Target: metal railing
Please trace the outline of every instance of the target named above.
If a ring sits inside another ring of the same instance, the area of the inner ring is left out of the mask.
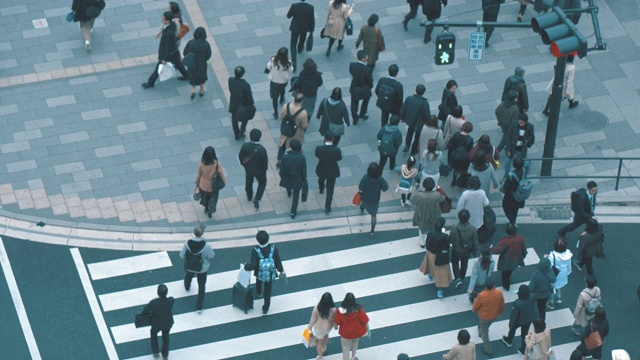
[[[574,157],[570,158],[526,158],[527,161],[539,161],[541,162],[546,160],[557,161],[609,161],[613,160],[618,162],[617,172],[616,175],[570,175],[554,176],[556,175],[548,176],[527,176],[528,179],[616,179],[615,190],[619,190],[619,185],[620,179],[640,179],[640,175],[636,176],[627,175],[623,176],[621,173],[623,161],[640,161],[640,157]]]

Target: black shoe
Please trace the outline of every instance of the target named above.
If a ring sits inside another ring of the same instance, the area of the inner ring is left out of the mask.
[[[572,109],[578,106],[579,102],[580,101],[570,101],[569,108],[570,109]]]
[[[282,105],[285,101],[284,97],[281,97],[279,103]]]
[[[342,45],[338,45],[337,47],[337,51],[339,51],[343,49],[345,47]]]
[[[507,336],[503,336],[502,338],[502,342],[508,347],[512,347],[512,342],[508,340],[508,337]]]
[[[247,199],[250,203],[253,199],[253,195],[247,194]]]
[[[235,136],[234,134],[234,137],[236,141],[240,139],[240,136],[236,134]]]
[[[188,77],[186,76],[181,76],[177,78],[177,80],[182,81],[188,80]]]
[[[319,190],[319,194],[323,194],[324,192],[324,188],[320,188]]]
[[[273,114],[274,119],[277,119],[278,118],[278,114],[279,113],[275,112]]]
[[[331,50],[329,49],[328,49],[325,54],[327,56],[325,57],[330,57]]]
[[[204,96],[205,92],[204,90],[203,92],[199,92],[199,96],[202,97]]]
[[[359,118],[366,121],[367,119],[368,121],[369,117],[366,113],[365,115],[360,115],[360,116]]]
[[[262,315],[265,316],[268,314],[268,309],[263,309],[262,311]]]
[[[145,90],[146,89],[154,87],[154,85],[149,83],[150,82],[144,82],[143,84],[142,82],[142,86]]]
[[[403,20],[402,23],[403,29],[406,31],[408,31],[408,27],[407,26],[408,22],[407,20]]]
[[[299,54],[303,52],[303,47],[298,47],[297,51],[298,53]]]
[[[410,148],[409,147],[405,147],[402,151],[404,152],[402,153],[407,153],[408,152]]]
[[[259,208],[259,202],[257,199],[253,201],[254,207],[257,211]]]
[[[325,214],[327,215],[331,212],[331,208],[325,208]]]
[[[549,115],[549,111],[546,109],[542,111],[542,114],[548,117]]]
[[[191,92],[190,99],[193,100],[195,99],[195,92],[193,92],[192,94]]]
[[[291,215],[291,219],[295,219],[296,215],[295,213],[291,213],[290,217]]]
[[[426,44],[430,42],[431,41],[431,37],[430,36],[425,38],[424,37],[423,43]]]
[[[212,216],[212,212],[208,212],[207,214],[208,218],[210,218],[211,220]]]
[[[490,46],[490,45],[488,41],[486,41],[485,44],[485,48],[489,48]]]

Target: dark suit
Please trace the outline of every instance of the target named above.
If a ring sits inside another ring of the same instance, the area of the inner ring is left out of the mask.
[[[558,235],[565,236],[567,232],[571,232],[580,226],[584,224],[594,216],[593,209],[595,209],[596,201],[596,195],[593,195],[593,203],[592,205],[586,189],[578,189],[577,191],[578,195],[576,211],[575,211],[572,223],[565,226],[558,230]]]
[[[340,176],[340,171],[338,163],[342,158],[341,149],[335,146],[323,144],[315,148],[315,155],[319,160],[316,170],[320,192],[322,193],[325,187],[325,179],[326,181],[326,190],[325,211],[331,211],[331,204],[334,192],[336,178]]]
[[[447,6],[448,0],[423,0],[423,7],[422,11],[429,21],[433,22],[441,17],[441,13],[442,5]],[[431,36],[434,26],[431,24],[427,24],[425,27],[424,42],[426,43],[431,40]]]
[[[400,110],[399,118],[408,125],[408,129],[405,141],[405,147],[411,147],[411,154],[413,155],[419,152],[418,149],[420,136],[422,128],[426,121],[426,119],[430,117],[430,107],[427,99],[420,95],[415,94],[406,98]],[[412,135],[414,135],[413,144],[412,146]]]
[[[384,127],[388,122],[390,114],[398,115],[402,106],[404,97],[403,92],[403,85],[399,81],[394,78],[388,77],[383,77],[385,78],[380,78],[376,86],[375,91],[376,95],[378,96],[378,100],[376,104],[381,110],[381,127]],[[379,90],[382,85],[388,86],[394,89],[394,95],[391,101],[391,105],[389,109],[382,109],[380,101],[380,94]]]
[[[497,20],[502,0],[482,0],[483,18],[483,22],[496,22]],[[490,38],[496,26],[484,26],[484,31],[485,29],[486,35],[485,46],[487,46]]]
[[[267,181],[266,174],[268,167],[268,158],[266,150],[262,145],[252,142],[242,144],[238,157],[242,165],[243,159],[249,159],[246,164],[243,164],[246,173],[245,184],[245,191],[249,200],[253,197],[253,182],[254,178],[258,181],[258,185],[255,198],[255,201],[261,201],[261,199],[265,190]]]
[[[157,298],[150,301],[145,307],[143,311],[144,314],[151,314],[151,328],[150,332],[152,352],[155,354],[160,353],[159,349],[157,333],[161,331],[162,335],[163,344],[161,352],[164,358],[168,357],[169,347],[169,332],[174,322],[172,312],[172,308],[174,304],[174,297],[169,297],[167,298]]]
[[[295,215],[297,213],[297,209],[300,193],[303,187],[307,186],[307,177],[306,158],[299,152],[291,150],[282,157],[279,173],[281,178],[279,185],[287,189],[287,193],[290,197],[293,194],[291,214]]]
[[[173,63],[177,71],[180,71],[183,76],[187,76],[186,70],[180,60],[180,54],[176,44],[177,28],[176,24],[172,21],[162,30],[158,52],[158,62],[153,72],[147,82],[152,87],[158,78],[158,71],[159,65],[163,63],[163,61]]]
[[[292,4],[287,14],[287,17],[292,19],[290,26],[291,36],[290,47],[290,51],[293,67],[297,69],[297,53],[301,53],[304,47],[306,37],[309,32],[311,37],[315,27],[314,7],[306,2],[301,2]],[[296,42],[297,44],[297,52],[296,49]]]
[[[238,126],[238,121],[236,116],[239,105],[250,105],[254,104],[251,88],[248,82],[241,78],[230,77],[228,81],[228,85],[230,94],[229,107],[229,113],[231,113],[232,119],[232,126],[236,141],[245,133],[248,120],[241,120],[241,127]]]
[[[373,87],[373,82],[371,70],[367,65],[360,62],[354,62],[350,64],[349,71],[352,76],[352,79],[350,87],[351,101],[351,111],[354,125],[357,125],[358,119],[364,117],[367,113],[368,104],[371,96],[371,90]],[[361,99],[362,103],[360,111],[360,116],[358,116],[358,104]]]

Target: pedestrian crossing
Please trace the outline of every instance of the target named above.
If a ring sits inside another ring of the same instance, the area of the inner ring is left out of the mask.
[[[482,342],[477,335],[477,316],[472,313],[466,292],[468,280],[461,289],[445,289],[445,299],[436,299],[434,283],[417,271],[424,253],[411,231],[394,231],[391,239],[363,242],[361,238],[354,235],[305,240],[295,249],[289,249],[287,243],[278,244],[290,285],[275,284],[268,317],[261,317],[262,300],[255,300],[254,309],[247,314],[231,306],[231,289],[236,280],[238,263],[248,260],[250,248],[243,251],[217,250],[208,277],[204,311],[199,315],[194,309],[196,291],[185,292],[182,282],[182,264],[176,255],[163,252],[124,257],[87,264],[94,288],[119,359],[151,359],[148,342],[149,328],[135,329],[133,318],[155,294],[157,283],[165,283],[169,289],[169,296],[176,298],[170,348],[170,359],[252,359],[259,353],[261,359],[300,359],[315,358],[315,349],[306,349],[301,343],[301,332],[308,322],[311,310],[324,292],[331,292],[338,303],[347,292],[354,293],[369,315],[372,338],[360,341],[359,359],[393,359],[402,351],[414,358],[439,358],[454,345],[459,329],[466,328],[472,335],[472,340],[481,347]],[[577,345],[568,328],[573,322],[572,312],[565,307],[547,313],[547,324],[554,334],[554,349],[565,359]],[[512,290],[503,294],[507,303],[504,315],[491,326],[490,336],[498,359],[517,359],[516,348],[508,349],[499,343],[502,336],[507,333],[510,304],[518,298]],[[513,290],[526,281],[540,259],[534,248],[529,248],[524,268],[514,273]],[[339,333],[333,330],[325,359],[341,359]],[[149,279],[149,272],[156,268],[163,277]],[[139,288],[130,285],[144,278]],[[477,259],[471,259],[469,265],[470,270]],[[484,356],[478,350],[478,359]]]

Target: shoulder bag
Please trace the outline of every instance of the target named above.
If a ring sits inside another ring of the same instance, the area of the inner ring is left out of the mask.
[[[350,36],[353,35],[353,25],[352,20],[348,17],[345,23],[345,29],[346,35]]]
[[[556,263],[555,254],[552,253],[553,261],[552,268],[551,268],[556,276],[559,274],[560,270],[556,267]]]
[[[212,188],[213,192],[222,190],[225,186],[225,184],[220,175],[219,170],[219,163],[220,162],[216,163],[216,170],[212,180]]]
[[[242,162],[241,160],[242,165],[246,165],[253,157],[257,152],[257,146],[252,153],[248,156],[243,157]]]
[[[135,328],[145,327],[147,326],[151,326],[151,320],[152,314],[150,313],[143,313],[139,314],[135,314]]]
[[[375,29],[377,45],[377,49],[380,53],[381,52],[386,50],[383,42],[380,36],[379,32],[380,32],[379,28],[376,27]]]
[[[501,164],[499,160],[495,159],[495,146],[493,147],[492,160],[492,164],[494,168],[494,170],[496,170],[500,168]]]
[[[352,200],[352,204],[357,206],[361,205],[362,201],[362,192],[358,191],[354,196]]]
[[[603,345],[603,341],[601,336],[597,328],[597,327],[594,326],[593,322],[590,322],[590,327],[591,331],[589,335],[584,339],[585,347],[586,345],[587,350],[592,350],[596,348],[600,347]]]
[[[543,358],[543,353],[540,346],[539,342],[536,341],[532,347],[528,352],[528,359],[534,360],[538,360]]]
[[[333,134],[334,135],[340,136],[344,135],[344,125],[343,123],[339,124],[332,123],[329,114],[327,107],[327,105],[328,99],[325,99],[324,104],[324,111],[327,117],[328,123],[328,128]]]
[[[452,201],[448,195],[446,193],[441,187],[439,187],[435,190],[439,193],[445,198],[445,201],[441,203],[440,204],[441,213],[448,213],[451,211],[452,207]]]
[[[196,59],[194,54],[191,50],[191,42],[190,40],[186,47],[189,47],[189,52],[183,57],[182,62],[185,67],[190,68],[195,67],[196,65]]]

